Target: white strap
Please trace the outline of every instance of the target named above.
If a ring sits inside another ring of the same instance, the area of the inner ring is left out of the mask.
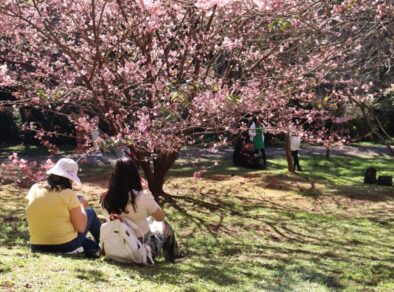
[[[152,265],[154,265],[154,261],[152,255],[151,247],[148,245],[146,245],[147,258],[150,260]]]

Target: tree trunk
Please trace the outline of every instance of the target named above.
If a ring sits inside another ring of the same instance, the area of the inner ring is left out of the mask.
[[[291,154],[290,143],[290,138],[289,134],[285,133],[284,136],[285,148],[287,161],[288,163],[288,168],[289,172],[295,172],[294,164],[293,159]]]
[[[326,150],[325,159],[328,160],[330,159],[330,148],[326,148]]]
[[[390,136],[384,128],[378,117],[372,107],[371,107],[367,105],[363,102],[358,102],[353,99],[351,100],[359,107],[368,126],[371,131],[372,135],[373,136],[377,137],[383,144],[385,144],[391,156],[394,156],[394,150],[391,148],[392,140]],[[373,117],[372,120],[368,115],[369,112]],[[382,136],[379,132],[380,131],[381,131],[385,137]],[[368,114],[367,112],[368,109]]]
[[[379,120],[378,119],[372,108],[368,107],[365,104],[361,103],[363,104],[359,105],[360,108],[369,128],[371,129],[372,135],[373,135],[379,139],[383,144],[385,144],[391,156],[394,156],[394,151],[391,147],[391,138],[384,129],[380,126],[373,123],[373,121],[377,122]],[[373,117],[373,119],[370,119],[367,112],[366,113],[366,108]],[[387,134],[386,138],[381,135],[379,131],[380,130],[384,133],[382,134]]]
[[[140,166],[141,166],[143,170],[148,183],[149,190],[151,191],[156,201],[161,197],[165,196],[166,194],[163,189],[164,184],[166,175],[174,163],[178,156],[178,152],[170,152],[172,153],[159,154],[157,158],[152,161],[143,161],[139,160],[138,162]]]

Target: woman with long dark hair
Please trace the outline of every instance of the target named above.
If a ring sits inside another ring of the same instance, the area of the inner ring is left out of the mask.
[[[83,247],[86,257],[93,257],[99,256],[100,252],[99,245],[100,227],[101,223],[93,209],[88,207],[87,203],[82,197],[78,198],[77,194],[72,188],[72,183],[81,184],[80,180],[77,175],[78,169],[77,163],[73,159],[63,158],[58,161],[54,167],[49,170],[46,184],[37,183],[32,186],[27,195],[28,204],[26,210],[30,238],[31,248],[32,252],[42,252],[67,253],[72,252],[81,247]],[[88,239],[86,236],[89,231],[95,240]]]
[[[164,221],[165,215],[161,207],[157,204],[152,195],[149,191],[143,189],[138,169],[134,162],[131,159],[123,158],[116,161],[114,168],[109,181],[108,190],[101,200],[102,207],[110,214],[117,214],[125,217],[133,222],[138,226],[139,230],[135,230],[137,236],[142,241],[149,243],[155,256],[162,253],[167,261],[174,261],[180,257],[177,244],[174,233],[171,227]],[[154,225],[158,221],[162,221],[163,231],[159,233],[155,232],[151,232],[150,226]],[[147,218],[151,216],[153,220]]]

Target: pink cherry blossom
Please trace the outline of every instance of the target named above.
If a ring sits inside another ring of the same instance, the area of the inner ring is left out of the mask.
[[[116,1],[99,0],[87,1],[54,0],[40,1],[3,0],[0,4],[0,86],[9,88],[16,98],[15,102],[0,102],[0,108],[10,106],[25,108],[29,105],[56,114],[66,114],[75,128],[74,137],[78,140],[79,151],[88,151],[92,146],[91,130],[95,127],[92,117],[99,117],[108,130],[100,136],[104,148],[132,147],[152,189],[157,180],[161,186],[153,192],[161,193],[165,175],[184,145],[204,146],[208,147],[225,145],[231,136],[249,127],[244,120],[247,116],[258,115],[265,124],[265,131],[276,135],[295,130],[311,141],[322,143],[343,140],[340,134],[326,125],[346,120],[346,105],[365,102],[377,95],[377,88],[384,90],[391,86],[389,75],[374,83],[378,72],[390,72],[393,50],[392,35],[393,5],[390,1],[376,0],[372,6],[369,0],[353,1],[301,1],[288,0],[280,1],[269,0],[223,1],[214,0],[182,1],[148,0]],[[25,124],[24,129],[33,131],[39,141],[56,151],[56,147],[48,142],[51,136],[65,134],[43,129],[40,124]],[[216,139],[209,144],[204,140],[208,134]]]

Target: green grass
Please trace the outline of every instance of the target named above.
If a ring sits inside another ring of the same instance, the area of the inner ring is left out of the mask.
[[[351,146],[366,147],[385,147],[387,146],[381,143],[383,142],[377,141],[360,141],[362,142],[351,143]],[[394,141],[394,137],[391,137],[391,140]],[[390,145],[393,147],[394,145]]]
[[[49,153],[47,148],[42,146],[38,146],[32,145],[25,146],[24,144],[12,145],[8,145],[0,144],[0,158],[6,158],[14,152],[21,156],[35,157],[44,156],[48,155]],[[73,149],[73,147],[69,145],[65,145],[60,148],[59,154],[65,154],[71,152]]]
[[[393,163],[391,158],[368,159],[333,157],[330,162],[317,157],[303,158],[301,162],[305,170],[302,174],[287,174],[284,159],[272,159],[269,171],[253,171],[236,168],[223,161],[216,167],[211,168],[203,180],[194,180],[191,176],[194,170],[184,161],[180,161],[171,171],[166,187],[173,200],[165,201],[164,206],[169,221],[175,229],[182,249],[187,255],[187,260],[178,264],[168,264],[160,260],[155,267],[143,267],[119,264],[103,259],[89,260],[79,256],[68,256],[41,254],[32,254],[27,247],[28,236],[23,197],[27,191],[7,186],[0,187],[0,290],[21,291],[94,291],[293,291],[329,291],[336,290],[359,291],[394,291],[394,192],[392,187],[366,186],[361,183],[364,168],[374,164],[382,174],[394,174]],[[85,179],[91,200],[104,189],[105,179],[86,175]],[[95,175],[105,175],[109,169],[97,169]],[[202,160],[207,165],[212,162]],[[94,202],[98,209],[96,198]]]

